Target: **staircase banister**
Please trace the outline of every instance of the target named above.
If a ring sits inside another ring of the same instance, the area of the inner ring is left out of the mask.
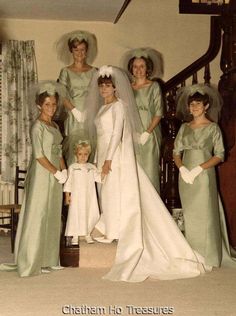
[[[210,39],[210,43],[207,52],[202,56],[194,62],[188,66],[176,75],[169,80],[167,81],[163,84],[163,88],[164,92],[166,92],[174,88],[181,83],[189,78],[195,73],[199,70],[201,69],[211,62],[217,55],[220,49],[221,45],[221,17],[217,16],[211,16],[211,20]]]

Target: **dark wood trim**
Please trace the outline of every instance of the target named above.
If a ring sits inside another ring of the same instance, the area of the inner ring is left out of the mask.
[[[224,10],[230,5],[228,4],[224,4],[220,5],[212,3],[213,4],[201,3],[192,3],[192,0],[179,0],[179,13],[190,14],[202,14],[217,15],[221,15]]]
[[[115,18],[114,24],[116,24],[120,18],[121,16],[124,12],[131,1],[132,0],[125,0],[125,1],[118,14],[116,17],[116,20]]]
[[[209,64],[217,55],[220,49],[221,45],[221,17],[216,16],[212,16],[211,19],[210,42],[209,47],[206,53],[201,57],[194,62],[169,80],[164,84],[164,91],[168,91],[174,88],[182,82],[186,80],[199,70],[205,67],[205,65]]]

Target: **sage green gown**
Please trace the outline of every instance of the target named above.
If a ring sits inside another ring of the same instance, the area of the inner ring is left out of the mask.
[[[87,95],[89,83],[93,75],[97,68],[92,68],[86,72],[77,73],[71,70],[67,67],[66,67],[61,70],[59,77],[59,82],[63,84],[66,88],[68,93],[67,97],[76,108],[83,113],[85,112],[84,103],[85,99]],[[68,166],[73,163],[77,161],[74,153],[74,145],[79,141],[84,140],[88,140],[88,136],[85,131],[85,127],[83,122],[78,122],[70,111],[68,111],[68,116],[64,123],[65,135],[66,136],[63,142],[63,153],[66,160]]]
[[[160,87],[157,82],[154,82],[148,86],[142,88],[134,91],[134,95],[142,123],[143,131],[147,130],[154,116],[163,116],[163,101]],[[161,133],[160,122],[150,135],[146,143],[142,146],[140,146],[140,163],[158,193],[160,193],[160,169],[159,165],[160,157],[160,150],[162,137]]]
[[[184,217],[185,231],[185,236],[191,247],[203,256],[207,265],[218,267],[222,262],[226,265],[232,264],[236,267],[235,262],[231,259],[230,254],[228,238],[223,209],[217,188],[215,167],[203,170],[195,179],[193,184],[186,184],[179,175],[179,190]],[[182,162],[189,170],[208,160],[213,156],[217,156],[223,160],[224,156],[224,149],[222,135],[219,127],[215,122],[203,127],[193,129],[185,122],[180,128],[174,144],[174,155],[182,155]]]
[[[60,170],[60,161],[62,154],[61,147],[62,137],[59,129],[47,125],[41,121],[37,120],[34,124],[31,131],[32,145],[32,158],[28,170],[25,185],[24,197],[20,214],[16,238],[14,255],[15,259],[15,265],[1,265],[0,270],[17,270],[20,277],[23,277],[41,274],[41,267],[49,267],[59,265],[59,251],[61,223],[62,193],[62,186],[48,170],[41,166],[36,159],[44,156],[56,167]]]

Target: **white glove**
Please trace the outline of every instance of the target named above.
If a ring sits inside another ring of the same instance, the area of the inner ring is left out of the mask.
[[[141,145],[144,145],[147,141],[150,135],[150,133],[149,133],[145,131],[145,132],[140,135],[140,141]]]
[[[76,108],[73,108],[71,111],[71,112],[77,121],[81,123],[84,122],[85,118],[85,113],[80,111]]]
[[[192,183],[193,183],[195,179],[203,170],[203,169],[200,165],[194,168],[190,171],[190,176]]]
[[[63,169],[62,172],[62,174],[66,177],[66,181],[68,177],[68,173],[67,169]]]
[[[65,169],[62,171],[57,170],[57,171],[54,175],[54,176],[58,181],[60,184],[64,184],[66,182],[67,178],[67,170]],[[65,173],[66,170],[66,175]]]
[[[189,184],[193,184],[193,183],[192,179],[190,175],[190,171],[184,166],[182,166],[179,168],[180,174],[181,176],[184,181],[185,182]]]

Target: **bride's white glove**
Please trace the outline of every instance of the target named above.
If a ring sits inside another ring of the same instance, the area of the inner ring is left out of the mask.
[[[190,171],[184,166],[181,166],[179,169],[180,174],[182,178],[184,181],[185,182],[189,184],[193,184],[193,183],[192,179],[190,175]]]
[[[73,108],[71,111],[71,112],[75,118],[78,122],[83,123],[85,119],[85,113],[80,111],[76,108]]]
[[[147,141],[150,136],[150,133],[149,133],[145,131],[145,132],[140,135],[140,141],[141,145],[144,145]]]
[[[193,183],[195,179],[203,170],[203,169],[200,165],[194,168],[190,171],[190,177],[192,181],[192,183]]]
[[[62,171],[57,170],[57,171],[54,175],[54,176],[58,181],[60,184],[64,184],[66,182],[67,178],[67,170],[65,169]]]

